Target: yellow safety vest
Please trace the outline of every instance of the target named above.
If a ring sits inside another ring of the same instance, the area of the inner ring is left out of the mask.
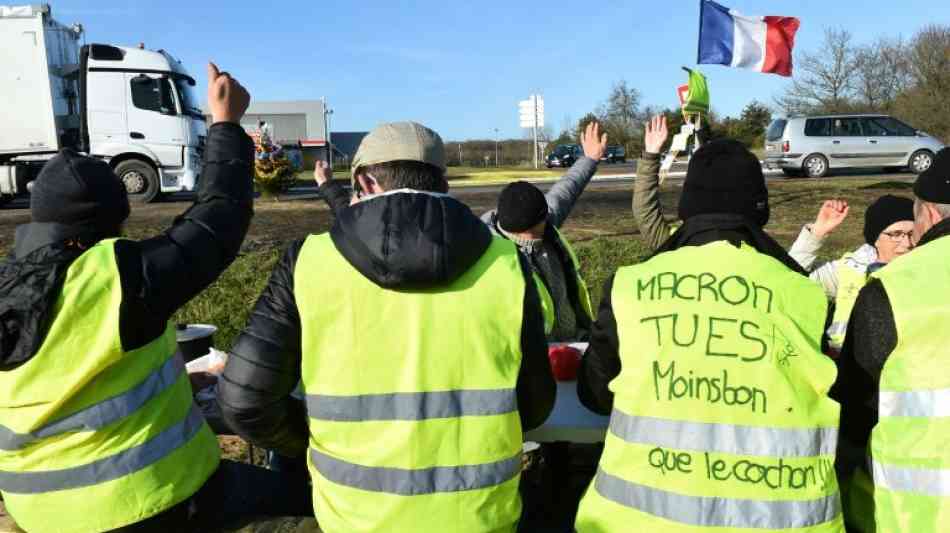
[[[846,335],[848,323],[858,295],[866,283],[867,279],[867,274],[865,270],[860,270],[850,261],[852,256],[847,254],[834,263],[838,285],[835,300],[835,309],[831,324],[828,329],[829,347],[838,352],[842,349]]]
[[[872,433],[870,446],[874,487],[875,518],[879,531],[920,533],[946,531],[950,522],[950,375],[947,371],[947,359],[950,336],[947,319],[950,314],[950,237],[942,237],[892,261],[885,270],[872,274],[883,284],[892,307],[897,333],[897,345],[884,365],[880,379],[879,420]]]
[[[32,532],[90,532],[110,530],[139,522],[170,508],[196,493],[218,466],[219,444],[192,400],[192,392],[181,356],[176,354],[175,330],[169,326],[164,334],[144,347],[128,352],[122,350],[119,333],[119,310],[123,295],[114,252],[114,240],[100,242],[75,260],[68,270],[43,343],[33,358],[14,370],[0,373],[0,486],[6,507],[22,529]]]
[[[577,299],[580,304],[582,312],[584,312],[591,322],[595,321],[595,316],[592,307],[589,290],[580,270],[580,264],[576,254],[569,242],[556,226],[554,229],[557,236],[564,249],[567,253],[571,260],[575,275],[577,292]]]
[[[514,244],[497,236],[477,263],[456,280],[444,286],[418,290],[386,290],[364,277],[338,252],[328,234],[309,237],[302,248],[295,270],[295,295],[302,326],[302,379],[310,425],[310,467],[315,511],[324,532],[331,533],[398,531],[429,532],[509,532],[515,530],[521,507],[518,491],[521,463],[522,432],[517,408],[516,384],[521,362],[521,331],[525,282]]]
[[[835,380],[835,364],[819,350],[828,302],[818,286],[773,259],[745,245],[740,248],[723,241],[662,253],[644,263],[617,270],[611,298],[618,329],[621,372],[609,385],[615,396],[608,434],[596,477],[581,502],[576,525],[579,533],[741,531],[843,532],[843,523],[834,466],[839,406],[825,394]]]

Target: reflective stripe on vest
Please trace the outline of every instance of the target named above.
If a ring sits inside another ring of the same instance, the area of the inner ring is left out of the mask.
[[[157,396],[175,383],[185,372],[185,367],[180,354],[176,354],[148,376],[138,385],[124,393],[95,404],[27,434],[17,433],[0,424],[0,449],[9,451],[21,449],[38,440],[73,431],[92,431],[103,428],[133,413],[151,399]]]
[[[950,389],[941,389],[937,390],[903,391],[879,391],[879,416],[884,417],[950,417]]]
[[[34,494],[72,489],[103,483],[138,471],[158,461],[186,443],[203,427],[204,419],[198,407],[193,406],[187,417],[179,423],[169,427],[144,444],[125,450],[114,455],[91,463],[71,468],[60,470],[29,472],[0,472],[0,490],[11,493],[24,494]]]
[[[492,463],[476,465],[442,466],[418,469],[406,469],[386,467],[370,467],[339,460],[311,449],[310,454],[314,467],[325,478],[335,483],[367,491],[409,496],[465,491],[497,486],[520,474],[522,457],[520,452],[511,458]]]
[[[903,467],[885,464],[872,460],[874,486],[890,490],[909,492],[927,496],[940,497],[950,496],[950,470]]]
[[[742,455],[807,457],[834,453],[838,432],[837,428],[802,429],[748,426],[663,419],[630,415],[614,408],[609,426],[611,433],[628,442],[647,444],[669,448],[687,450],[695,450]]]
[[[596,491],[605,498],[624,506],[642,511],[675,522],[705,527],[780,529],[811,527],[831,521],[841,513],[838,493],[813,500],[757,500],[691,496],[649,487],[624,480],[599,469],[594,484]]]
[[[465,390],[430,392],[376,394],[349,396],[315,395],[306,395],[307,414],[312,418],[320,420],[348,421],[419,420],[468,416],[481,416],[511,413],[517,410],[516,394],[514,389],[499,389],[495,390]]]

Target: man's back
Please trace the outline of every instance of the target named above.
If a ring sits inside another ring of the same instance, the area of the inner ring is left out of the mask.
[[[706,528],[805,528],[809,531],[842,531],[833,465],[838,416],[836,404],[825,396],[834,378],[834,364],[819,352],[819,341],[825,318],[825,300],[819,288],[778,261],[744,244],[717,241],[700,246],[685,246],[632,267],[621,268],[615,277],[610,298],[619,338],[620,373],[609,385],[614,394],[610,430],[597,477],[582,502],[577,524],[578,531],[619,531],[628,530],[696,531]]]

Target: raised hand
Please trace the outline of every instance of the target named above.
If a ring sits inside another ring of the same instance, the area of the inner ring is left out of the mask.
[[[645,124],[645,152],[653,154],[659,154],[668,137],[667,120],[665,115],[655,115],[650,121]]]
[[[585,156],[596,161],[600,161],[606,153],[607,147],[607,141],[608,137],[606,133],[600,135],[600,124],[595,121],[588,124],[581,136],[581,143]]]
[[[315,165],[314,174],[314,178],[319,187],[325,183],[333,179],[333,172],[328,163],[322,160],[318,160]]]
[[[238,81],[234,79],[226,72],[221,72],[215,63],[208,62],[208,104],[213,122],[230,122],[238,124],[248,108],[250,101],[250,96],[248,92]]]
[[[849,206],[847,202],[843,200],[827,200],[822,204],[817,217],[812,227],[812,232],[815,237],[822,239],[835,230],[844,220],[847,216],[849,211]]]

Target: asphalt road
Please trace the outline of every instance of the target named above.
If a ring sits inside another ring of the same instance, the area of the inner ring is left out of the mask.
[[[838,171],[832,176],[827,178],[788,178],[778,171],[765,171],[767,181],[795,180],[801,182],[817,181],[826,179],[845,180],[873,179],[909,182],[915,180],[915,175],[909,172],[899,173],[870,172],[866,169]],[[634,180],[636,167],[635,162],[624,165],[612,165],[601,168],[610,173],[597,176],[588,186],[589,189],[609,188],[620,183],[630,183]],[[471,195],[498,192],[504,187],[504,183],[474,186],[456,186],[451,189],[452,194],[461,197]],[[297,187],[290,190],[287,196],[291,199],[311,199],[317,197],[317,188],[313,187]],[[193,202],[194,193],[174,193],[165,197],[163,202]],[[29,207],[29,197],[22,197],[13,200],[0,210],[24,209]],[[674,166],[673,173],[666,181],[672,183],[680,183],[685,175],[685,164]],[[553,181],[535,183],[541,190],[546,191],[552,186]]]

